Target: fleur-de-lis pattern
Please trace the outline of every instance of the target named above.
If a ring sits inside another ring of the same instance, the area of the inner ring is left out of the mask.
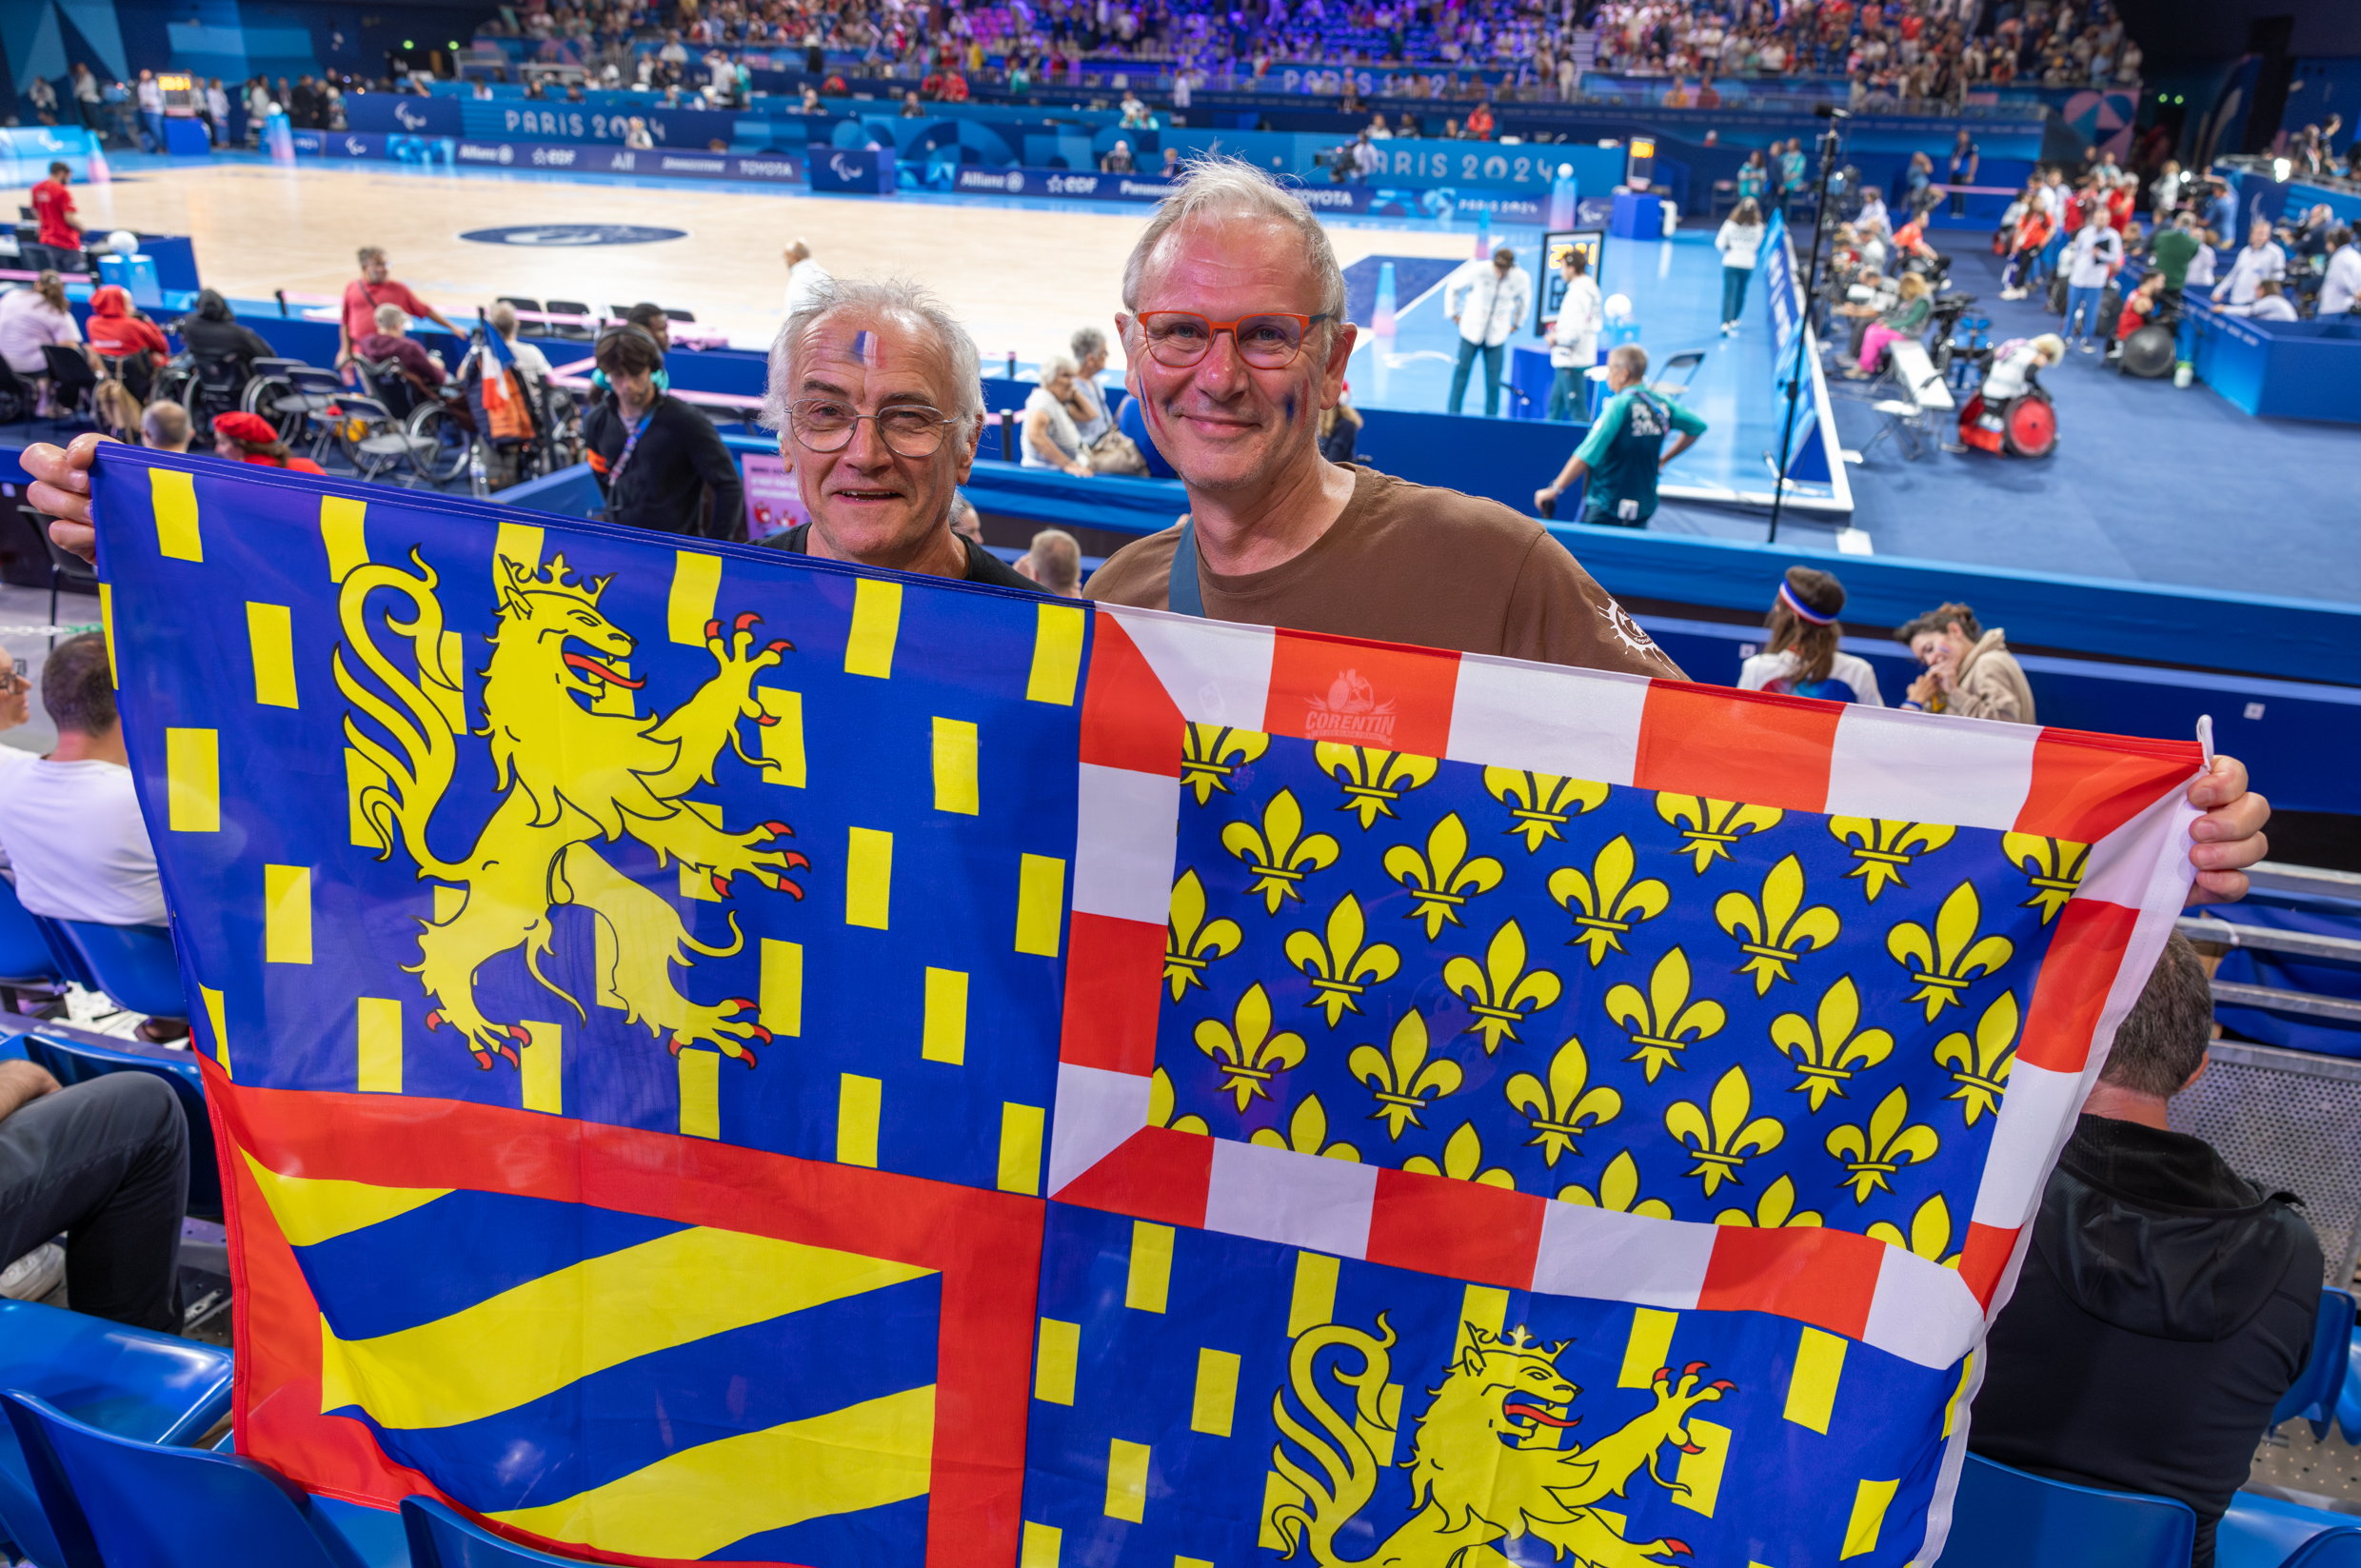
[[[1827,905],[1808,905],[1808,884],[1798,858],[1791,853],[1773,865],[1761,883],[1759,899],[1748,892],[1736,890],[1721,895],[1713,907],[1716,923],[1738,942],[1747,958],[1736,972],[1754,975],[1757,995],[1767,994],[1774,981],[1793,981],[1789,968],[1805,951],[1828,949],[1841,934],[1841,922],[1835,911]]]
[[[1661,880],[1634,878],[1637,859],[1628,837],[1619,835],[1600,846],[1588,874],[1571,865],[1552,872],[1546,884],[1550,897],[1571,915],[1577,931],[1568,945],[1586,945],[1592,967],[1599,967],[1608,952],[1626,953],[1621,940],[1637,923],[1660,916],[1671,903],[1670,890]]]
[[[1324,1010],[1330,1029],[1338,1026],[1344,1012],[1361,1013],[1360,1000],[1370,985],[1391,979],[1400,968],[1399,951],[1387,943],[1367,942],[1366,920],[1357,898],[1348,891],[1333,905],[1321,934],[1301,930],[1289,933],[1282,949],[1288,963],[1310,979],[1315,993],[1307,1004]]]
[[[1936,851],[1950,843],[1957,830],[1952,826],[1913,822],[1841,816],[1829,818],[1829,829],[1835,838],[1852,845],[1851,855],[1858,863],[1846,877],[1861,880],[1865,898],[1873,903],[1888,883],[1907,886],[1903,873],[1918,856]]]
[[[1244,938],[1237,922],[1219,917],[1208,920],[1205,891],[1195,870],[1188,870],[1174,884],[1168,915],[1164,959],[1164,977],[1173,1002],[1180,1002],[1191,986],[1204,987],[1202,973],[1208,963],[1236,951]]]
[[[1528,853],[1537,852],[1545,841],[1561,839],[1561,829],[1571,818],[1594,809],[1609,799],[1609,784],[1575,778],[1490,766],[1483,773],[1484,789],[1508,809],[1512,824],[1505,832],[1523,836]]]
[[[1696,873],[1702,876],[1716,860],[1730,860],[1730,847],[1744,836],[1776,827],[1785,815],[1781,809],[1695,796],[1660,793],[1656,796],[1656,810],[1663,822],[1677,825],[1686,844],[1673,852],[1691,856]]]
[[[1932,933],[1917,922],[1901,922],[1889,930],[1886,947],[1895,961],[1910,967],[1912,981],[1920,987],[1910,999],[1924,1004],[1926,1022],[1933,1023],[1944,1008],[1960,1004],[1960,994],[1974,979],[1998,971],[2014,955],[2014,945],[2006,936],[1978,933],[1982,910],[1974,883],[1963,882],[1946,898],[1937,914]]]
[[[1498,887],[1504,874],[1500,861],[1488,856],[1469,857],[1467,829],[1457,812],[1444,815],[1428,835],[1423,850],[1408,844],[1398,844],[1385,851],[1381,863],[1388,877],[1413,891],[1413,907],[1405,918],[1424,920],[1428,941],[1438,940],[1444,924],[1462,924],[1459,912],[1470,898]]]
[[[1275,917],[1285,900],[1302,901],[1299,884],[1306,874],[1334,865],[1340,850],[1337,839],[1325,833],[1304,834],[1301,807],[1293,792],[1280,788],[1264,805],[1259,824],[1234,821],[1221,828],[1220,847],[1249,866],[1256,877],[1251,890],[1262,896],[1267,913]]]
[[[1917,1256],[1954,1269],[1959,1266],[1960,1254],[1951,1250],[1953,1225],[1948,1204],[1940,1192],[1926,1200],[1912,1217],[1908,1233],[1889,1221],[1874,1221],[1867,1227],[1866,1235],[1908,1250]]]
[[[1369,1088],[1379,1106],[1370,1119],[1385,1121],[1390,1140],[1399,1141],[1407,1127],[1425,1125],[1419,1118],[1436,1101],[1458,1090],[1465,1079],[1459,1063],[1446,1057],[1430,1060],[1431,1042],[1424,1018],[1415,1009],[1405,1013],[1394,1029],[1386,1051],[1368,1044],[1357,1045],[1348,1059],[1348,1071]]]
[[[1580,1135],[1617,1117],[1622,1107],[1622,1096],[1610,1086],[1589,1084],[1589,1060],[1578,1039],[1567,1041],[1551,1058],[1545,1081],[1532,1073],[1518,1073],[1510,1078],[1504,1087],[1509,1103],[1526,1117],[1535,1133],[1530,1142],[1542,1149],[1545,1162],[1554,1168],[1562,1153],[1577,1152]]]
[[[1856,1073],[1883,1062],[1893,1054],[1895,1042],[1890,1031],[1860,1027],[1859,991],[1850,976],[1842,976],[1824,992],[1812,1020],[1796,1013],[1782,1014],[1771,1023],[1771,1041],[1793,1061],[1799,1079],[1794,1090],[1808,1094],[1811,1112],[1818,1112],[1831,1096],[1844,1098],[1846,1085]]]
[[[1193,793],[1200,807],[1206,806],[1214,793],[1233,793],[1233,782],[1238,772],[1260,759],[1268,748],[1270,737],[1262,732],[1209,724],[1190,723],[1184,726],[1181,786]]]
[[[1945,824],[1828,815],[1212,725],[1193,725],[1182,766],[1187,795],[1202,777],[1207,811],[1183,799],[1172,865],[1149,1120],[1154,1126],[1500,1186],[1636,1215],[1755,1227],[1881,1225],[1919,1253],[1944,1215],[1943,1258],[1958,1249],[2042,961],[2087,855],[2083,845]],[[1319,809],[1320,801],[1371,832],[1350,832]]]
[[[1345,799],[1339,809],[1357,813],[1362,830],[1371,829],[1379,817],[1396,818],[1396,805],[1407,792],[1421,788],[1436,777],[1439,764],[1437,759],[1407,753],[1333,743],[1317,743],[1313,747],[1319,768],[1340,785]]]

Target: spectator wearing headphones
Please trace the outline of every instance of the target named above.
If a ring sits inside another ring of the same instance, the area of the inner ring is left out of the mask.
[[[296,472],[322,474],[326,471],[315,462],[293,455],[271,425],[259,414],[235,410],[216,416],[212,422],[215,455],[227,461],[274,466]]]
[[[1876,706],[1883,706],[1874,669],[1865,659],[1839,648],[1843,629],[1837,619],[1846,602],[1845,589],[1833,574],[1799,566],[1787,568],[1765,625],[1770,634],[1765,651],[1743,661],[1737,687]]]
[[[587,459],[605,499],[607,521],[666,533],[743,540],[746,531],[743,487],[737,466],[710,420],[668,392],[663,354],[652,335],[628,324],[605,332],[593,349],[601,396],[585,418],[584,435]]]

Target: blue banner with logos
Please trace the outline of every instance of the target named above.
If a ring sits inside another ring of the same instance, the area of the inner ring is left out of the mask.
[[[461,101],[391,93],[349,93],[344,101],[347,128],[350,132],[443,136],[456,136],[465,132]]]
[[[293,138],[297,154],[347,158],[383,159],[426,166],[563,169],[583,172],[802,184],[806,172],[803,157],[776,152],[746,155],[656,149],[632,149],[563,144],[478,140],[464,138],[347,132],[298,131]]]
[[[651,106],[607,107],[512,100],[464,101],[460,106],[465,134],[481,139],[558,142],[623,143],[635,121],[643,124],[657,147],[683,149],[709,149],[716,140],[726,149],[737,137],[738,114],[728,111]]]
[[[850,149],[833,148],[823,143],[811,143],[808,148],[810,186],[815,192],[889,194],[897,190],[899,159],[891,148]]]

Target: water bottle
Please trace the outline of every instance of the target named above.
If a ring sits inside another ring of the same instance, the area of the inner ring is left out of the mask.
[[[1559,164],[1553,186],[1549,209],[1549,227],[1555,229],[1573,228],[1577,217],[1578,186],[1571,164]]]
[[[1382,261],[1377,286],[1371,330],[1378,336],[1391,338],[1396,335],[1397,291],[1396,264],[1391,261]]]

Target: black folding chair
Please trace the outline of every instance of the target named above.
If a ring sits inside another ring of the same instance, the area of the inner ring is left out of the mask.
[[[550,336],[578,341],[593,341],[596,336],[595,327],[586,320],[582,323],[545,323]],[[554,299],[546,301],[546,312],[551,315],[593,318],[595,313],[587,303]]]
[[[1664,365],[1662,378],[1649,384],[1649,390],[1658,396],[1676,400],[1681,397],[1706,357],[1702,351],[1689,351],[1671,356]]]
[[[41,348],[51,386],[52,405],[58,410],[70,410],[88,416],[90,406],[90,395],[98,386],[98,377],[78,347],[45,343]]]
[[[695,323],[696,318],[692,311],[672,308],[665,308],[665,313],[668,321]]]
[[[48,520],[29,503],[19,502],[18,511],[28,520],[46,549],[50,565],[50,584],[51,595],[49,625],[56,626],[61,593],[68,590],[93,596],[97,595],[99,581],[95,568],[63,548],[50,537]],[[56,637],[53,631],[50,638],[50,647],[54,648]]]
[[[538,301],[519,296],[498,296],[498,303],[507,304],[518,311],[540,313],[544,308]]]

